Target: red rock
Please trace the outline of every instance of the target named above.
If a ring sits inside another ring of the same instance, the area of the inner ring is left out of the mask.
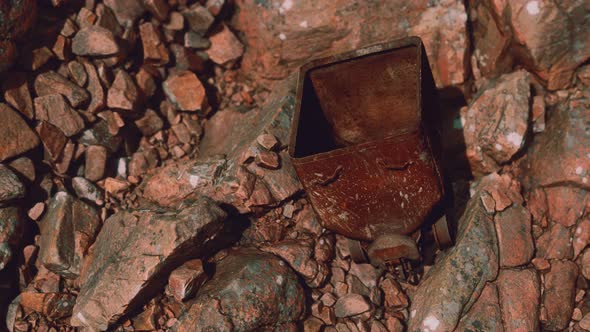
[[[97,19],[97,16],[90,10],[84,7],[82,7],[78,13],[76,20],[77,25],[82,29],[90,26],[94,25]]]
[[[561,330],[566,328],[569,324],[574,307],[574,301],[576,289],[576,280],[578,276],[578,268],[573,262],[567,261],[561,261],[555,260],[551,262],[551,270],[545,275],[544,284],[544,288],[543,305],[547,313],[546,320],[542,322],[543,328],[549,330]]]
[[[125,70],[119,70],[116,74],[114,81],[108,91],[107,100],[107,107],[126,110],[134,110],[138,107],[139,101],[139,92],[137,86],[130,75]]]
[[[255,159],[256,164],[262,167],[268,168],[271,169],[278,169],[280,166],[279,155],[271,151],[265,151],[261,150],[257,152]]]
[[[138,128],[144,136],[150,136],[162,129],[164,122],[154,110],[148,109],[144,115],[144,116],[134,122]]]
[[[206,104],[206,97],[205,90],[202,84],[195,74],[189,71],[179,71],[169,76],[163,84],[163,88],[169,100],[175,105],[177,110],[188,111],[202,111]]]
[[[538,133],[545,131],[545,102],[543,96],[534,96],[533,99],[532,111],[533,127],[533,132]]]
[[[46,151],[51,159],[51,160],[56,161],[61,157],[63,150],[67,142],[67,138],[61,130],[51,124],[47,122],[41,121],[36,128],[36,130],[44,146]]]
[[[178,31],[183,30],[184,26],[184,17],[181,13],[174,11],[170,13],[169,22],[163,26],[165,29],[173,31]]]
[[[71,315],[71,311],[75,301],[75,296],[70,294],[62,293],[42,293],[28,292],[28,291],[20,294],[20,303],[23,307],[40,313],[51,319],[57,319],[66,317]]]
[[[130,184],[128,181],[114,178],[110,177],[105,178],[104,186],[105,190],[109,195],[114,196],[119,196],[128,190],[130,186]]]
[[[205,7],[206,5],[206,7],[213,16],[217,16],[221,11],[225,3],[225,0],[207,0]]]
[[[168,287],[167,291],[178,301],[183,301],[193,296],[207,279],[208,277],[203,269],[202,260],[196,259],[195,260],[191,260],[185,263],[171,273],[168,279]]]
[[[170,50],[173,56],[175,64],[175,68],[181,71],[190,70],[199,73],[203,72],[205,69],[206,61],[208,60],[205,55],[199,54],[194,52],[189,49],[178,44],[170,44]]]
[[[61,75],[53,71],[48,71],[37,76],[34,83],[35,90],[38,96],[43,96],[57,94],[63,95],[68,101],[72,107],[77,107],[88,100],[89,96],[88,92],[75,84],[71,82]]]
[[[106,164],[108,155],[107,150],[105,147],[98,145],[92,145],[87,147],[86,152],[85,174],[85,178],[89,180],[94,182],[99,180],[103,178],[105,174]]]
[[[68,71],[70,76],[75,82],[78,86],[83,87],[87,84],[88,76],[85,69],[83,64],[77,61],[70,61],[67,65]]]
[[[159,32],[156,27],[152,23],[148,22],[140,25],[139,27],[141,39],[143,47],[143,51],[144,61],[148,63],[152,63],[158,65],[164,65],[168,63],[170,58],[168,51],[165,44],[161,40]]]
[[[64,191],[59,191],[50,201],[46,212],[40,223],[41,235],[39,258],[42,264],[49,270],[66,278],[75,279],[80,273],[82,261],[86,256],[88,249],[92,243],[100,226],[100,221],[98,213],[92,206],[76,199]]]
[[[545,232],[537,241],[537,257],[541,257],[547,259],[571,259],[573,256],[572,245],[570,241],[570,231],[559,223],[555,223],[551,226],[550,230]]]
[[[184,38],[184,46],[188,48],[199,49],[205,49],[210,48],[211,44],[210,40],[193,31],[189,31],[185,33]]]
[[[362,295],[356,294],[348,294],[344,296],[339,298],[334,306],[335,312],[336,317],[340,318],[354,316],[365,312],[371,310],[371,304]]]
[[[9,168],[1,164],[0,165],[0,204],[3,204],[13,200],[19,199],[24,197],[26,192],[25,187],[16,174]]]
[[[208,38],[210,39],[211,45],[206,51],[212,61],[220,65],[225,65],[229,66],[239,59],[244,54],[244,47],[242,44],[228,27],[224,24],[222,24],[221,30],[216,32]]]
[[[383,290],[386,308],[390,308],[394,310],[406,308],[409,306],[409,300],[407,296],[404,292],[401,286],[397,281],[392,278],[385,278],[380,282],[379,287]]]
[[[494,219],[496,227],[500,257],[500,266],[505,267],[514,267],[527,264],[533,256],[534,251],[534,247],[531,229],[531,216],[525,207],[519,205],[515,205],[497,214]]]
[[[590,154],[590,137],[586,135],[586,125],[590,119],[590,115],[585,105],[590,99],[586,97],[575,100],[565,100],[552,109],[548,117],[546,129],[543,133],[537,134],[527,152],[526,162],[522,163],[522,173],[526,175],[524,183],[529,188],[544,187],[566,183],[573,187],[589,188]]]
[[[45,204],[42,202],[38,202],[28,211],[28,217],[35,221],[39,219],[45,210]]]
[[[573,258],[576,259],[578,256],[586,247],[590,242],[590,218],[586,218],[579,222],[574,233],[574,237],[573,244],[574,254]]]
[[[308,332],[320,332],[324,326],[324,322],[320,319],[312,316],[308,318],[303,322],[303,331]]]
[[[214,18],[208,10],[204,7],[199,4],[195,4],[181,12],[187,22],[191,30],[202,35],[206,33],[214,21]]]
[[[16,249],[20,242],[23,234],[24,222],[18,207],[6,206],[8,207],[0,207],[0,271],[4,269],[13,256],[13,249]]]
[[[276,329],[287,332],[279,326],[302,319],[305,311],[304,299],[305,294],[295,274],[276,256],[251,249],[231,250],[226,257],[216,264],[215,274],[210,281],[201,288],[197,297],[188,304],[189,308],[185,314],[180,317],[177,324],[173,329],[180,332],[218,330],[227,331],[231,330],[246,331]],[[287,331],[295,331],[291,328]]]
[[[158,326],[157,321],[157,317],[160,312],[159,307],[155,301],[153,301],[148,304],[146,309],[132,319],[133,328],[137,331],[152,331],[157,330]]]
[[[580,261],[581,271],[582,275],[587,279],[590,279],[590,249],[585,249],[582,253],[579,260]]]
[[[319,269],[319,265],[313,257],[313,241],[309,240],[303,240],[287,239],[274,244],[261,247],[261,250],[272,253],[280,257],[284,260],[299,274],[303,277],[308,284],[313,284],[318,273]]]
[[[498,290],[495,284],[488,283],[484,288],[480,296],[470,310],[462,317],[454,331],[470,331],[503,332],[504,328],[502,322],[502,314],[498,297]],[[538,305],[538,298],[537,300],[537,307]]]
[[[532,259],[532,263],[538,271],[546,271],[550,269],[552,267],[551,266],[548,260],[544,258],[538,258],[538,257]]]
[[[99,111],[104,107],[106,103],[105,98],[105,94],[104,90],[97,73],[96,69],[93,64],[87,61],[83,61],[84,68],[88,78],[87,77],[88,84],[86,88],[90,94],[91,100],[88,106],[87,111],[91,113],[95,113]]]
[[[120,24],[111,8],[102,3],[98,3],[96,6],[95,11],[98,17],[97,21],[95,24],[108,30],[112,32],[114,36],[119,37],[123,36],[123,28]]]
[[[546,194],[548,205],[548,213],[550,220],[557,222],[566,227],[570,227],[576,224],[579,218],[583,215],[585,207],[590,203],[590,198],[589,198],[586,190],[576,188],[563,186],[564,187],[555,187],[543,188]]]
[[[462,83],[467,74],[468,52],[468,43],[466,23],[467,17],[463,3],[459,1],[445,1],[433,5],[427,1],[392,1],[382,5],[374,5],[363,6],[357,10],[343,10],[343,8],[353,8],[357,2],[345,0],[318,3],[296,2],[285,2],[277,10],[276,6],[264,6],[253,0],[236,2],[237,7],[232,26],[243,33],[248,46],[241,65],[245,72],[260,79],[261,83],[284,78],[297,67],[313,58],[355,49],[364,46],[387,40],[391,40],[417,34],[424,39],[428,56],[438,87],[453,85]],[[266,24],[258,24],[261,17]],[[371,21],[370,27],[364,23]]]
[[[34,115],[33,104],[30,91],[28,86],[26,74],[20,72],[10,73],[10,79],[3,82],[4,98],[6,102],[16,109],[22,114],[29,119],[32,119]]]
[[[13,170],[19,175],[28,180],[32,182],[35,181],[36,175],[35,167],[32,160],[26,157],[22,157],[15,159],[9,163],[9,167]]]
[[[168,16],[169,8],[168,4],[166,1],[162,0],[144,0],[144,4],[147,10],[156,18],[160,21],[162,22],[166,20]]]
[[[39,139],[22,118],[6,104],[0,103],[0,118],[3,118],[0,122],[0,161],[17,156],[25,152],[34,148],[39,145]]]
[[[74,54],[82,56],[107,56],[119,53],[119,47],[112,32],[100,26],[94,26],[94,25],[82,29],[77,32],[72,42],[72,50]]]
[[[148,98],[153,96],[157,88],[156,83],[154,78],[146,66],[142,66],[136,75],[135,78],[139,89],[144,96]]]
[[[105,223],[97,238],[89,258],[90,265],[88,270],[82,277],[80,293],[74,308],[71,322],[72,326],[87,326],[104,330],[122,315],[140,306],[144,300],[159,291],[163,285],[159,276],[162,272],[172,268],[178,260],[205,254],[206,244],[215,239],[222,227],[226,214],[211,200],[202,198],[192,203],[187,201],[181,211],[174,210],[170,211],[143,209],[132,211],[121,211],[111,216]]]
[[[265,149],[269,151],[271,151],[278,147],[279,143],[275,136],[271,134],[261,134],[256,139],[258,144]]]
[[[467,147],[467,154],[473,174],[484,174],[496,171],[513,157],[523,147],[528,125],[530,89],[529,74],[522,70],[513,73],[504,75],[494,82],[488,84],[478,96],[461,115],[461,120],[463,124],[465,143]]]
[[[63,61],[67,61],[71,56],[71,40],[61,35],[58,35],[53,46],[51,50],[59,60]]]
[[[507,270],[502,270],[499,274],[497,283],[502,319],[505,325],[504,328],[508,331],[535,331],[539,330],[539,322],[538,313],[540,304],[541,290],[540,280],[535,270],[530,269],[520,270]]]
[[[146,9],[142,0],[105,0],[104,4],[110,8],[116,16],[119,23],[123,26],[131,26],[139,18],[145,13]]]
[[[63,96],[58,94],[51,95],[45,95],[34,99],[36,119],[39,120],[46,121],[57,127],[68,137],[74,136],[84,129],[84,122],[80,115],[68,104]]]

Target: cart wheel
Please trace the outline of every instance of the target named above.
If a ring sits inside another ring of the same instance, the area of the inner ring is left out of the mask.
[[[360,241],[351,239],[348,239],[348,245],[350,254],[353,261],[358,264],[367,263],[368,263],[368,258],[364,249]]]
[[[444,249],[453,245],[453,239],[451,233],[449,224],[447,220],[446,216],[443,215],[434,225],[433,223],[432,229],[437,245],[440,249]]]
[[[378,266],[385,263],[399,263],[402,259],[415,260],[420,260],[420,254],[415,240],[411,237],[398,234],[385,234],[376,238],[370,245],[368,249],[368,254],[371,264]]]

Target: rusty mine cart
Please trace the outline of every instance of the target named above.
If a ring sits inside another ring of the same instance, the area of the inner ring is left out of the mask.
[[[323,226],[348,238],[351,255],[356,262],[370,262],[375,265],[420,259],[417,242],[426,229],[434,238],[438,247],[443,248],[452,244],[452,234],[443,213],[445,191],[439,166],[439,150],[432,147],[438,141],[429,116],[438,111],[436,90],[424,48],[419,37],[410,37],[312,61],[300,68],[295,113],[292,126],[289,154],[310,201]]]

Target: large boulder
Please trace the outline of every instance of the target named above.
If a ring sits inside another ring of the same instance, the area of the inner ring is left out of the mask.
[[[162,290],[166,279],[166,275],[188,258],[204,254],[206,249],[222,229],[226,214],[219,206],[207,198],[201,197],[193,201],[186,202],[176,210],[162,210],[158,208],[147,208],[136,210],[118,212],[106,220],[86,261],[88,268],[81,276],[81,287],[70,323],[74,326],[105,330],[123,315],[139,307],[158,291]]]
[[[298,321],[302,316],[305,310],[305,294],[296,274],[282,261],[276,256],[253,249],[240,249],[230,251],[228,255],[215,265],[215,276],[200,289],[195,299],[189,303],[189,308],[179,319],[173,330],[178,332],[191,331],[258,331],[275,328],[288,323]]]
[[[455,0],[433,1],[422,0],[409,2],[400,0],[381,2],[361,2],[354,0],[320,1],[315,0],[297,1],[267,0],[241,0],[236,2],[237,12],[233,19],[234,27],[243,32],[247,46],[242,62],[244,72],[251,73],[258,79],[266,82],[285,78],[302,64],[314,58],[351,50],[380,42],[416,35],[420,36],[424,42],[436,83],[439,87],[462,84],[467,74],[468,54],[468,41],[466,25],[467,16],[463,2]]]
[[[494,191],[496,177],[491,175],[482,179],[467,206],[465,212],[459,222],[459,229],[456,245],[439,261],[432,268],[418,287],[412,298],[408,331],[425,331],[429,332],[442,331],[452,331],[458,323],[462,314],[469,311],[480,295],[487,282],[495,279],[498,273],[499,264],[497,239],[493,221],[494,210],[487,207],[492,195],[488,191]]]

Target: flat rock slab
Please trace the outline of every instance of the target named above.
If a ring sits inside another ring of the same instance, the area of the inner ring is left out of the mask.
[[[538,314],[540,305],[541,287],[539,277],[534,269],[514,270],[508,269],[500,271],[497,281],[498,292],[503,319],[506,331],[521,331],[523,332],[539,330],[539,319]]]
[[[486,283],[495,279],[498,272],[498,245],[493,220],[493,213],[486,212],[482,202],[482,196],[487,194],[485,188],[493,184],[495,177],[489,176],[483,178],[478,186],[477,190],[468,203],[464,214],[459,222],[459,230],[456,245],[431,269],[414,294],[412,301],[408,331],[452,331],[455,327],[464,312],[468,311],[478,298]]]
[[[178,332],[191,331],[257,331],[269,329],[291,322],[299,321],[305,309],[305,295],[296,275],[287,265],[276,256],[253,249],[240,249],[232,251],[221,261],[215,266],[215,275],[200,290],[188,309],[179,319],[173,330]]]
[[[38,146],[40,142],[39,138],[19,114],[6,104],[0,102],[0,117],[3,121],[0,121],[0,161],[17,156]]]
[[[204,248],[222,229],[227,214],[209,199],[201,197],[175,210],[169,211],[153,209],[147,209],[118,212],[106,220],[102,229],[97,238],[89,258],[90,265],[87,272],[81,276],[81,290],[72,314],[71,325],[80,327],[84,326],[105,331],[108,326],[130,310],[136,309],[164,286],[161,282],[167,279],[166,274],[189,257],[203,254]]]

